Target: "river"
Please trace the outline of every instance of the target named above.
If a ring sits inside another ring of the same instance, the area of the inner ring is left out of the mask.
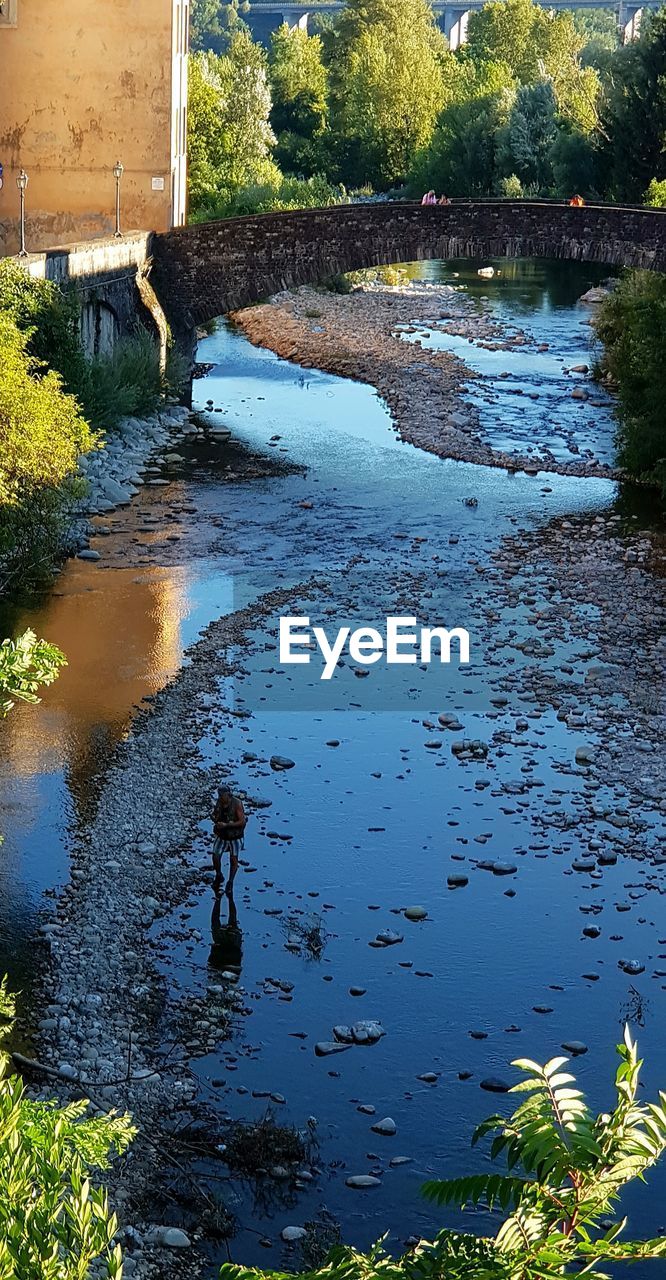
[[[46,600],[4,622],[33,628],[64,648],[70,665],[38,709],[19,709],[2,729],[2,962],[29,1002],[42,954],[32,945],[43,899],[67,879],[67,841],[94,807],[114,745],[130,732],[134,709],[172,678],[203,625],[278,586],[307,582],[308,612],[328,626],[372,625],[397,608],[469,628],[473,661],[465,668],[374,670],[359,680],[349,660],[325,683],[315,661],[285,674],[262,633],[236,652],[236,670],[202,718],[199,745],[205,760],[229,769],[237,787],[269,807],[252,813],[236,895],[247,1012],[219,1051],[192,1061],[201,1090],[223,1117],[259,1119],[270,1105],[278,1121],[309,1129],[315,1143],[307,1180],[227,1177],[223,1196],[238,1220],[231,1257],[272,1267],[288,1260],[278,1233],[329,1211],[347,1240],[364,1246],[388,1229],[392,1249],[414,1234],[430,1235],[443,1218],[419,1198],[421,1181],[484,1168],[484,1156],[468,1147],[474,1123],[507,1102],[478,1087],[490,1076],[513,1081],[512,1057],[552,1057],[566,1040],[586,1043],[574,1066],[597,1108],[608,1105],[615,1046],[627,1015],[638,1032],[650,1092],[666,1084],[663,1034],[666,931],[654,850],[666,851],[662,759],[644,737],[639,791],[623,772],[600,777],[574,762],[576,748],[602,749],[634,716],[623,687],[607,687],[597,670],[617,658],[595,596],[580,598],[553,558],[568,528],[584,549],[655,527],[650,501],[607,480],[520,474],[442,460],[399,441],[373,388],[287,364],[223,324],[198,353],[213,370],[195,384],[198,405],[212,399],[233,438],[228,446],[194,445],[168,488],[147,491],[108,520],[101,564],[69,563]],[[612,457],[612,406],[601,392],[591,409],[564,402],[562,368],[590,358],[588,317],[576,300],[599,276],[585,267],[522,263],[482,281],[468,264],[428,264],[424,274],[484,296],[497,324],[549,348],[537,355],[494,353],[462,338],[449,343],[481,377],[467,388],[489,438],[503,449],[527,440]],[[154,941],[173,994],[201,993],[220,976],[210,967],[212,894],[205,886],[154,928]],[[666,1171],[624,1198],[634,1234],[655,1234],[662,1226]],[[359,1019],[378,1019],[387,1033],[378,1043],[319,1058],[312,1046]],[[466,763],[450,752],[454,735],[437,720],[445,712],[487,751]],[[241,465],[246,453],[279,463],[272,475],[248,479]],[[573,867],[602,846],[620,855],[611,865]],[[650,655],[633,654],[648,713]],[[350,1190],[345,1178],[370,1172],[380,1184],[369,1192]],[[505,370],[524,393],[517,411],[498,376]],[[303,944],[303,926],[317,929],[324,944],[314,955]],[[395,1120],[396,1136],[379,1136],[370,1126],[387,1116]],[[413,924],[401,912],[412,903],[424,906],[429,918]],[[572,710],[563,717],[558,682],[565,671]],[[371,945],[388,928],[404,940],[386,948]],[[276,772],[266,762],[278,753],[296,764]],[[202,823],[199,853],[205,863],[209,838]],[[638,977],[617,963],[637,957]],[[472,1229],[485,1227],[480,1215],[465,1215]],[[421,342],[449,342],[433,332]]]

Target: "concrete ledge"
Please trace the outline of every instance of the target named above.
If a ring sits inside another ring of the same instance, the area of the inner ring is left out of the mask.
[[[15,258],[34,278],[49,279],[62,286],[77,282],[85,288],[92,283],[101,284],[129,270],[135,272],[147,262],[150,256],[152,233],[147,231],[132,231],[117,239],[113,238],[94,240],[51,248],[38,253],[32,253],[23,259]]]

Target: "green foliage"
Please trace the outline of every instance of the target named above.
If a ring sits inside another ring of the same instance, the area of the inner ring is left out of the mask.
[[[550,81],[540,81],[533,85],[522,85],[517,92],[507,123],[499,133],[497,143],[497,162],[499,170],[505,175],[515,174],[523,186],[543,194],[551,187],[553,175],[551,159],[551,150],[557,134],[555,95]]]
[[[88,1102],[82,1101],[64,1106],[28,1098],[20,1080],[9,1073],[10,1058],[4,1050],[0,1054],[0,1280],[85,1280],[93,1261],[102,1260],[106,1276],[119,1280],[123,1271],[120,1248],[111,1246],[118,1223],[110,1211],[105,1191],[90,1184],[91,1170],[107,1168],[112,1155],[125,1151],[135,1133],[129,1118],[112,1112],[103,1117],[88,1118]],[[13,1000],[7,993],[5,980],[0,986],[0,1016],[11,1023],[14,1012]]]
[[[110,430],[125,416],[147,416],[156,410],[166,391],[178,389],[161,373],[159,348],[145,329],[138,328],[135,334],[117,341],[111,354],[96,357],[87,363],[81,391],[81,398],[88,418],[97,429]]]
[[[193,221],[197,222],[210,220],[222,217],[243,216],[258,213],[292,209],[318,208],[345,201],[347,197],[344,188],[331,185],[321,174],[307,179],[281,178],[273,183],[247,185],[234,192],[220,193],[216,201],[202,206]]]
[[[272,34],[269,58],[269,74],[273,103],[270,120],[277,139],[275,158],[281,168],[310,177],[323,169],[326,156],[326,132],[328,104],[328,74],[322,59],[322,43],[319,37],[308,35],[306,31],[283,24]]]
[[[194,51],[204,51],[209,50],[219,54],[226,52],[232,37],[240,31],[249,31],[244,20],[251,8],[247,0],[191,0],[190,37],[191,46]]]
[[[38,690],[53,683],[57,677],[60,668],[66,664],[65,656],[56,646],[37,638],[32,630],[27,630],[16,640],[7,639],[0,643],[0,717],[4,718],[19,700],[34,704],[39,701]]]
[[[600,1225],[618,1201],[620,1191],[632,1178],[642,1178],[666,1149],[666,1094],[660,1093],[658,1103],[644,1104],[637,1102],[640,1065],[634,1043],[626,1030],[616,1077],[616,1106],[610,1114],[593,1115],[561,1056],[541,1066],[527,1059],[515,1062],[526,1078],[511,1091],[528,1095],[511,1117],[494,1116],[477,1128],[473,1142],[494,1133],[490,1159],[505,1158],[508,1174],[490,1173],[445,1182],[433,1180],[423,1187],[427,1199],[440,1206],[478,1206],[484,1210],[499,1209],[508,1215],[492,1238],[443,1229],[432,1242],[423,1241],[398,1260],[387,1256],[381,1240],[367,1255],[342,1246],[332,1250],[324,1267],[305,1273],[305,1280],[458,1280],[561,1280],[561,1276],[584,1272],[594,1280],[605,1280],[605,1273],[597,1269],[597,1263],[666,1258],[666,1238],[634,1242],[619,1240],[626,1221]],[[287,1275],[228,1264],[221,1268],[220,1280],[288,1280]]]
[[[56,548],[64,515],[71,500],[82,493],[82,484],[77,472],[78,456],[96,446],[96,441],[74,398],[64,391],[60,375],[46,367],[28,352],[29,334],[21,332],[7,315],[0,312],[0,554],[6,579],[19,571],[25,580],[41,561],[49,565]]]
[[[607,79],[600,124],[600,162],[603,187],[612,199],[640,202],[651,180],[660,179],[665,170],[666,138],[666,10],[644,15],[640,38],[619,49],[614,57]]]
[[[193,214],[231,199],[243,186],[279,183],[281,175],[271,159],[275,138],[269,122],[271,101],[265,53],[245,31],[233,35],[227,54],[200,53],[190,59],[188,130],[190,200]]]
[[[658,481],[666,493],[666,276],[656,273],[635,271],[627,273],[601,306],[596,325],[597,333],[604,347],[602,368],[616,384],[619,404],[619,460],[632,474],[647,475]]]
[[[504,198],[514,200],[523,198],[525,193],[521,181],[514,172],[506,177],[502,178],[500,184],[500,193]]]
[[[429,147],[420,152],[414,163],[410,185],[415,192],[432,188],[451,196],[489,196],[495,191],[498,141],[501,131],[507,124],[516,98],[515,82],[505,63],[475,63],[464,60],[457,75],[455,98],[442,112]]]
[[[406,179],[417,151],[430,143],[438,115],[447,100],[446,79],[449,65],[453,60],[426,0],[349,0],[337,24],[334,39],[328,43],[331,90],[331,125],[339,175],[352,184],[369,182],[381,189]]]
[[[560,126],[550,152],[550,162],[552,167],[554,188],[557,193],[565,196],[584,191],[589,196],[595,194],[597,189],[596,168],[596,151],[590,136],[564,126]]]
[[[644,197],[644,202],[646,206],[654,208],[666,208],[666,180],[658,180],[653,178],[650,183]]]
[[[80,346],[78,308],[74,297],[63,293],[54,282],[32,277],[16,260],[5,258],[0,261],[0,315],[5,314],[28,339],[27,346],[29,353],[62,375],[65,389],[76,395],[84,374],[85,360]]]

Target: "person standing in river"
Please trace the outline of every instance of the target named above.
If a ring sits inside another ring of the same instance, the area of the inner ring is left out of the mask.
[[[233,884],[238,868],[239,854],[244,846],[244,835],[247,819],[242,802],[232,791],[229,786],[223,785],[219,789],[212,817],[214,831],[213,862],[215,872],[214,889],[217,896],[222,892],[222,873],[221,866],[223,853],[230,852],[230,871],[226,891],[230,896],[233,891]]]

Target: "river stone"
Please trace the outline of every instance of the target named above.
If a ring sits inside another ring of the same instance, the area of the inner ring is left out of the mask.
[[[87,548],[77,552],[77,557],[79,560],[90,561],[99,561],[101,557],[99,552],[91,548]]]
[[[468,877],[463,875],[450,875],[447,879],[447,883],[449,888],[465,887],[469,882]]]
[[[343,1025],[336,1025],[333,1029],[334,1040],[342,1044],[351,1044],[355,1041],[351,1027]]]
[[[414,922],[426,919],[428,915],[427,909],[420,906],[412,906],[405,908],[404,913],[405,918]]]
[[[287,1243],[293,1243],[301,1240],[305,1238],[307,1234],[306,1229],[302,1227],[292,1226],[286,1226],[281,1232],[281,1239]]]
[[[352,1045],[335,1041],[329,1041],[327,1042],[317,1042],[314,1047],[315,1056],[322,1057],[328,1056],[348,1050]]]
[[[372,1131],[383,1136],[394,1136],[397,1132],[397,1126],[394,1120],[390,1117],[385,1117],[385,1118],[371,1125]]]
[[[629,960],[619,960],[619,967],[626,973],[630,975],[637,975],[645,971],[645,965],[638,961],[633,959]]]
[[[270,766],[275,771],[285,771],[295,767],[295,761],[283,756],[275,755],[270,758]]]
[[[165,1247],[174,1248],[187,1248],[191,1247],[191,1241],[184,1231],[175,1227],[160,1226],[150,1231],[147,1238],[150,1243]]]
[[[354,1024],[351,1029],[354,1043],[359,1044],[374,1044],[386,1034],[385,1030],[380,1023],[374,1020],[364,1020]]]
[[[396,932],[391,930],[384,930],[376,935],[375,941],[381,946],[389,946],[404,942],[404,937]]]
[[[588,1047],[584,1042],[574,1041],[570,1041],[562,1043],[562,1048],[566,1051],[572,1054],[572,1056],[580,1056],[588,1052]]]
[[[595,869],[596,863],[595,858],[582,858],[574,860],[572,864],[572,869],[578,872],[589,872]]]
[[[496,1077],[489,1077],[484,1079],[480,1083],[480,1088],[486,1091],[497,1093],[509,1093],[511,1086],[502,1080]]]
[[[583,764],[589,764],[593,762],[596,754],[593,748],[584,746],[581,746],[576,749],[575,758],[576,763]]]
[[[365,1189],[381,1186],[381,1179],[370,1175],[354,1175],[346,1179],[345,1185],[352,1189]]]

